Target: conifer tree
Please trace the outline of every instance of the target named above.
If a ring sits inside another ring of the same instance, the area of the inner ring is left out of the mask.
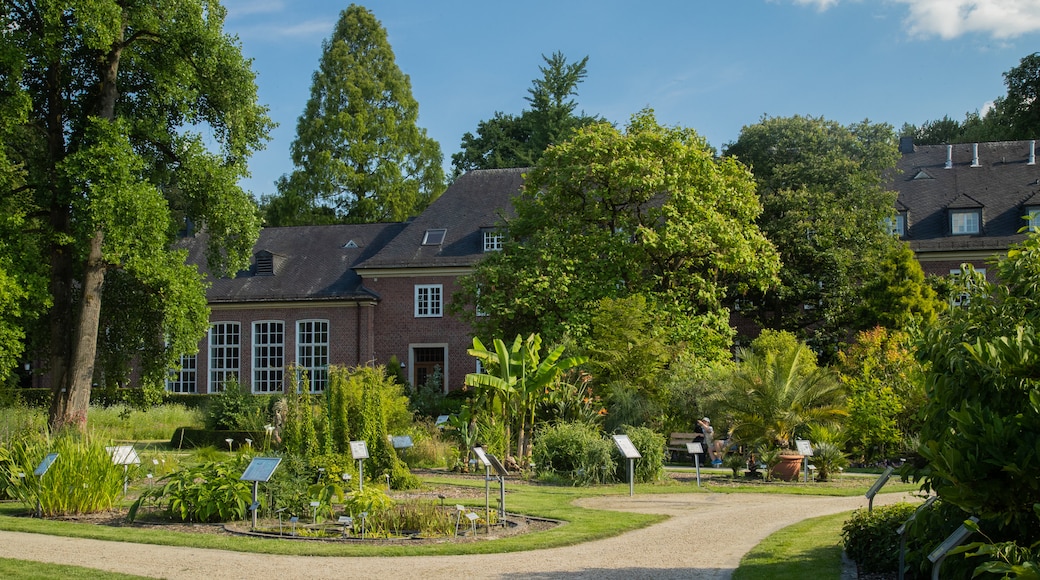
[[[356,4],[343,11],[330,39],[324,42],[318,70],[314,73],[310,99],[297,124],[297,137],[290,149],[295,170],[279,179],[277,195],[265,201],[268,225],[295,225],[323,223],[368,223],[384,221],[402,221],[424,209],[445,188],[440,146],[418,126],[418,104],[412,95],[409,78],[398,67],[384,28],[371,12]]]

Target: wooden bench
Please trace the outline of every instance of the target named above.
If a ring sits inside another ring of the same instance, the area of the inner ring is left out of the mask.
[[[688,449],[686,444],[692,442],[698,442],[702,441],[703,435],[699,433],[672,432],[669,436],[668,443],[665,450],[669,452],[671,461],[675,461],[681,458],[684,460],[688,458]]]

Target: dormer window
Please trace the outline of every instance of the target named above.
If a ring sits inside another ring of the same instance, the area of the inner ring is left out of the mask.
[[[492,229],[485,229],[483,232],[483,252],[499,251],[503,250],[504,236],[500,231]]]
[[[885,230],[891,235],[902,237],[905,235],[906,223],[906,212],[901,212],[892,217],[885,218]]]
[[[422,245],[441,245],[445,239],[446,229],[432,229],[426,230],[422,243]]]
[[[255,255],[256,270],[255,271],[257,276],[273,276],[275,273],[274,254],[266,250],[257,252]]]
[[[950,212],[950,219],[951,233],[954,235],[974,235],[980,233],[981,219],[981,210],[958,210]]]
[[[1033,232],[1040,231],[1040,206],[1032,206],[1026,208],[1026,213],[1025,218],[1027,222],[1028,231]]]

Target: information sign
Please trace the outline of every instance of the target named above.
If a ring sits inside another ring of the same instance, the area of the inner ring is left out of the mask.
[[[473,451],[482,465],[486,467],[490,467],[491,463],[487,455],[482,447],[474,447]]]
[[[140,464],[141,461],[134,447],[129,445],[123,445],[119,446],[105,447],[110,454],[115,465],[123,465]]]
[[[702,443],[698,442],[687,442],[686,445],[688,453],[695,455],[703,453],[703,447]]]
[[[796,446],[798,453],[804,456],[812,456],[813,454],[811,443],[809,440],[796,440]]]
[[[351,453],[354,460],[369,459],[369,454],[366,441],[362,440],[350,441],[350,447]]]
[[[240,478],[242,481],[265,482],[269,481],[273,473],[281,461],[282,458],[254,457]]]
[[[435,426],[441,426],[447,423],[448,419],[449,419],[449,415],[440,415],[436,418],[435,422]]]
[[[632,459],[641,458],[641,455],[635,447],[628,436],[624,434],[617,434],[612,436],[613,439],[617,447],[624,457],[628,459]]]
[[[937,547],[929,554],[928,558],[933,564],[942,558],[946,556],[949,551],[958,546],[974,532],[962,525],[953,532]],[[976,523],[980,520],[976,516],[972,516],[968,519]]]
[[[413,442],[411,437],[407,435],[401,436],[393,436],[391,440],[394,449],[402,449],[409,448],[413,447]]]
[[[498,476],[504,476],[508,475],[508,471],[498,458],[492,454],[487,454],[487,457],[490,462],[492,467],[495,471]]]
[[[46,455],[35,470],[34,472],[34,476],[41,477],[45,474],[56,459],[58,457],[58,453],[51,453]]]

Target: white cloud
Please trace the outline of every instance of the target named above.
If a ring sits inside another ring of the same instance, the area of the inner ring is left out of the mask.
[[[909,14],[905,20],[906,27],[912,35],[924,37],[938,36],[947,40],[971,33],[985,34],[997,39],[1008,39],[1031,33],[1040,32],[1040,0],[886,0],[890,3],[906,5]],[[791,0],[794,4],[812,6],[821,12],[839,4],[840,0]]]
[[[983,33],[998,39],[1005,39],[1040,31],[1040,0],[893,0],[907,6],[910,12],[905,23],[912,34],[920,36],[938,36],[944,39],[950,39],[969,33]]]

